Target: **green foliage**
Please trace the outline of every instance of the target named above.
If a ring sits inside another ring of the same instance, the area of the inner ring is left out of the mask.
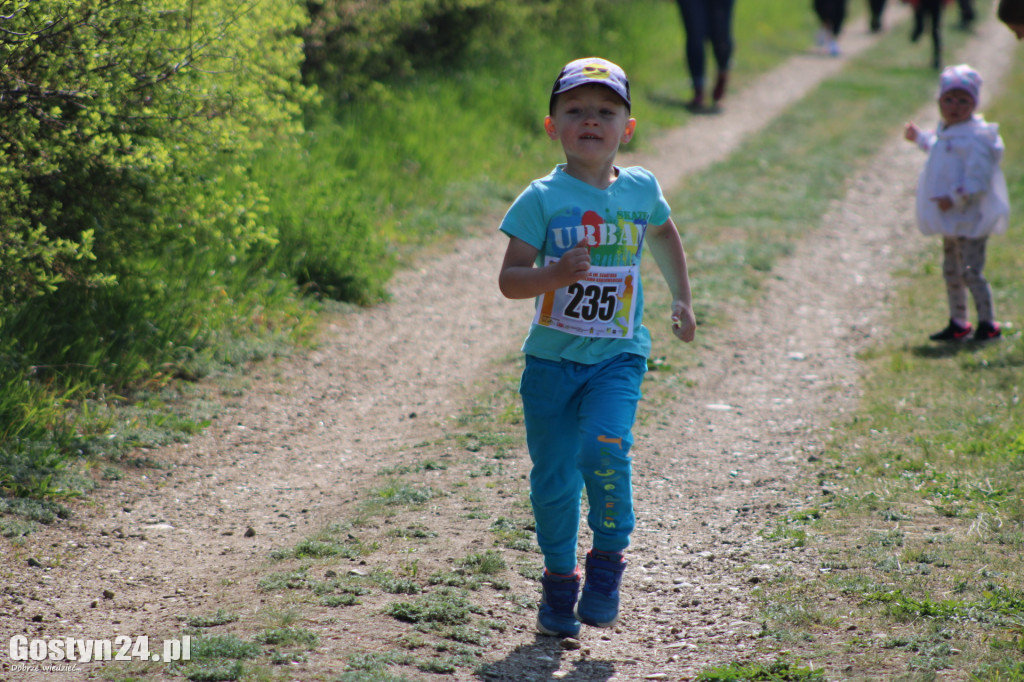
[[[206,664],[192,664],[185,671],[186,678],[193,682],[220,682],[237,680],[241,678],[245,672],[245,668],[240,661],[217,662]]]
[[[439,588],[439,589],[412,602],[395,602],[388,605],[385,609],[385,613],[399,620],[411,623],[426,623],[448,625],[461,625],[470,622],[471,603],[458,591],[452,588]]]
[[[416,505],[425,503],[440,494],[429,486],[418,486],[391,484],[378,489],[374,492],[385,505],[393,506]]]
[[[322,605],[330,607],[349,606],[355,605],[360,603],[356,595],[347,593],[343,594],[337,595],[328,595],[321,597],[320,602]]]
[[[139,254],[162,244],[216,244],[238,252],[274,237],[259,220],[264,199],[254,183],[243,183],[247,191],[227,193],[224,180],[244,176],[244,160],[273,136],[293,134],[300,103],[305,97],[295,72],[301,55],[299,41],[288,33],[302,20],[296,4],[288,0],[246,4],[177,2],[159,4],[121,0],[37,0],[7,3],[0,25],[0,159],[0,215],[4,216],[3,248],[1,306],[10,306],[67,281],[110,285],[118,275],[138,272]]]
[[[456,562],[462,569],[473,574],[490,576],[503,572],[506,568],[506,564],[501,554],[494,550],[487,550],[484,552],[471,554]]]
[[[76,495],[83,491],[83,484],[69,473],[65,448],[74,441],[74,424],[63,411],[52,409],[52,400],[70,399],[75,391],[67,390],[59,396],[49,396],[45,389],[31,382],[13,366],[0,366],[0,385],[4,386],[0,394],[0,495],[9,494],[16,498],[29,498],[42,501],[49,497],[64,497]],[[9,501],[0,497],[0,513],[14,513],[42,523],[51,523],[59,517],[66,518],[70,513],[60,505],[40,504],[24,506],[15,499]]]
[[[572,17],[573,31],[560,33],[560,38],[573,41],[572,35],[585,36],[588,28],[597,30],[602,9],[614,4],[605,0],[566,0],[555,3],[538,0],[390,0],[373,4],[360,0],[320,0],[309,4],[310,21],[303,32],[306,58],[303,69],[307,77],[345,100],[385,93],[384,84],[406,79],[425,71],[464,70],[465,64],[506,58],[523,49],[523,42],[540,27],[557,27],[568,18]]]
[[[407,665],[415,663],[415,657],[405,652],[360,652],[348,655],[347,666],[350,671],[360,671],[347,673],[347,677],[343,675],[342,680],[354,682],[366,682],[370,681],[379,682],[394,682],[407,679],[393,676],[384,669],[388,665]],[[374,673],[371,675],[365,676],[359,673]]]
[[[298,543],[290,550],[276,550],[270,553],[273,560],[281,560],[289,558],[308,558],[317,559],[330,557],[357,558],[371,554],[377,549],[377,542],[365,543],[349,533],[349,525],[341,523],[332,523],[313,536],[304,539]]]
[[[781,659],[766,664],[762,663],[732,663],[707,669],[701,672],[695,679],[699,682],[809,682],[822,681],[826,679],[823,670],[809,667],[795,665],[788,661]]]
[[[238,4],[224,1],[155,3],[120,0],[7,2],[0,23],[0,337],[0,488],[17,496],[48,496],[68,490],[62,470],[76,453],[96,450],[75,432],[104,436],[99,425],[71,414],[84,408],[86,397],[124,405],[140,385],[163,385],[176,378],[197,379],[217,367],[270,356],[278,339],[304,326],[285,316],[291,292],[246,257],[274,241],[274,225],[266,221],[267,197],[248,171],[253,157],[266,143],[295,137],[302,105],[311,101],[312,92],[300,85],[301,42],[292,34],[304,16],[293,0]]]
[[[192,616],[187,618],[186,622],[190,627],[199,628],[205,628],[218,626],[237,621],[239,617],[237,614],[229,612],[219,607],[214,613],[204,616]]]
[[[299,645],[311,649],[316,647],[319,643],[319,635],[305,628],[280,627],[264,630],[257,639],[266,644],[281,646]]]
[[[372,200],[366,197],[363,184],[356,182],[354,172],[334,158],[325,158],[339,141],[331,138],[333,126],[304,135],[294,147],[269,150],[258,155],[252,169],[252,177],[268,194],[266,222],[276,227],[276,243],[261,245],[254,257],[263,263],[267,271],[284,273],[307,294],[364,305],[378,302],[386,297],[384,286],[394,269],[395,259],[388,249],[387,234],[375,219]]]
[[[259,644],[241,639],[235,635],[206,635],[191,638],[191,655],[194,660],[221,659],[251,659],[260,655],[261,651]]]

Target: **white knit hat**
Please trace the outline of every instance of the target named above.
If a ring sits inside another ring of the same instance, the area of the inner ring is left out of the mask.
[[[979,73],[974,69],[966,64],[961,64],[954,66],[947,67],[940,73],[940,82],[939,97],[954,89],[960,89],[969,93],[977,106],[979,102],[980,90],[982,79]]]

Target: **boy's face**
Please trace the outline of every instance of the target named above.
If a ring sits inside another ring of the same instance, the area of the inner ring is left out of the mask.
[[[964,89],[953,89],[941,95],[939,99],[940,114],[945,124],[949,126],[969,120],[973,114],[976,104],[975,99]]]
[[[569,163],[585,163],[589,165],[597,165],[614,159],[620,144],[625,144],[630,140],[635,129],[635,119],[630,118],[625,102],[613,91],[603,85],[586,84],[558,95],[552,115],[545,118],[545,129],[551,139],[560,141]]]

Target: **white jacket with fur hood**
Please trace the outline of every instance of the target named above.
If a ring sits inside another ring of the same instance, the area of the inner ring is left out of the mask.
[[[1000,166],[1005,148],[996,123],[987,123],[981,115],[975,113],[970,120],[946,128],[942,125],[936,132],[922,132],[917,139],[918,146],[929,153],[928,159],[919,177],[916,202],[918,226],[922,234],[977,238],[1005,232],[1008,223],[1009,205],[1006,181]],[[941,211],[935,199],[947,195],[955,205],[948,211]]]

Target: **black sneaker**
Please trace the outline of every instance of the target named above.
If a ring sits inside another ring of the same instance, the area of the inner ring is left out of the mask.
[[[1001,330],[997,322],[980,321],[974,335],[974,340],[979,341],[985,341],[1001,338]]]
[[[910,41],[915,43],[919,40],[923,33],[924,28],[923,17],[918,15],[915,12],[914,23],[910,37]]]
[[[932,334],[929,338],[934,341],[957,341],[962,340],[969,336],[972,330],[971,324],[967,322],[966,326],[962,326],[950,319],[949,323],[946,328],[936,333]]]

